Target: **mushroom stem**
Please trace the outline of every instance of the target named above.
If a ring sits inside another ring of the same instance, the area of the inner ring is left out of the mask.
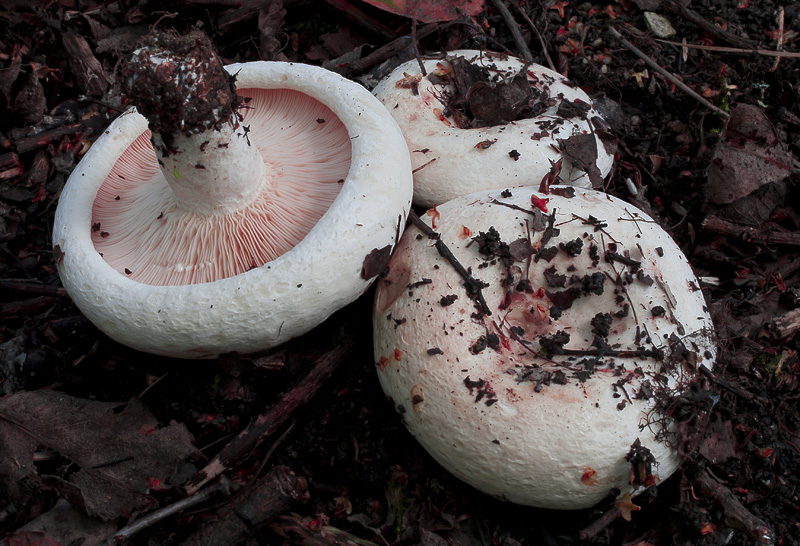
[[[237,94],[234,83],[235,77],[226,72],[208,37],[198,29],[184,36],[167,32],[148,37],[123,68],[126,95],[147,119],[152,133],[152,140],[163,174],[181,207],[200,216],[235,212],[250,204],[259,193],[266,179],[266,169],[263,158],[248,137],[248,127],[240,125],[238,111],[243,101]]]
[[[181,208],[201,216],[232,213],[247,206],[259,195],[267,178],[266,166],[262,157],[247,135],[248,128],[237,123],[228,123],[219,128],[192,135],[168,134],[169,146],[165,146],[164,137],[159,133],[153,133],[152,138],[162,172]]]

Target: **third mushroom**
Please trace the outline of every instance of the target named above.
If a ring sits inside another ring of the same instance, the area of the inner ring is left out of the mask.
[[[474,191],[515,186],[538,185],[546,175],[567,184],[598,188],[610,170],[617,142],[611,137],[605,122],[587,94],[555,71],[505,55],[478,50],[455,50],[440,59],[413,60],[399,66],[375,88],[374,92],[399,124],[407,142],[414,170],[414,204],[429,207]],[[425,75],[420,68],[420,61],[425,67]]]
[[[623,509],[632,509],[631,496],[666,479],[680,464],[675,428],[664,408],[702,365],[711,370],[716,353],[712,325],[697,278],[677,245],[651,218],[634,207],[600,191],[553,185],[548,195],[531,188],[479,192],[451,200],[407,230],[390,263],[389,274],[379,281],[374,308],[375,356],[381,383],[410,432],[441,464],[459,478],[491,495],[521,504],[558,509],[586,508],[614,494]]]

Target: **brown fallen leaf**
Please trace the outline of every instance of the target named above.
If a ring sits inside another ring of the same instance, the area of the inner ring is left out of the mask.
[[[96,518],[91,518],[65,500],[61,499],[51,509],[27,523],[5,539],[8,544],[3,546],[23,545],[28,546],[63,546],[77,544],[84,546],[95,546],[103,543],[106,536],[112,533],[116,527],[115,522],[104,522]]]
[[[39,486],[36,478],[33,457],[37,444],[35,440],[27,435],[19,433],[12,424],[0,419],[0,469],[0,497],[5,497],[8,501],[17,506],[26,504],[30,497]]]
[[[708,182],[705,188],[705,195],[710,202],[719,205],[728,204],[750,194],[765,185],[782,180],[790,174],[790,159],[788,154],[781,146],[777,133],[764,112],[758,106],[742,104],[735,107],[727,124],[724,138],[715,148],[707,174]]]
[[[178,463],[197,452],[190,434],[182,424],[174,423],[163,427],[138,399],[120,403],[85,400],[54,391],[22,392],[0,399],[0,417],[6,424],[6,442],[26,436],[58,452],[80,468],[77,472],[46,478],[72,503],[82,506],[90,516],[97,516],[105,520],[128,515],[152,502],[148,494],[151,490],[171,487]]]
[[[560,149],[571,162],[574,168],[586,172],[593,188],[600,188],[603,184],[603,178],[597,165],[598,155],[597,142],[593,134],[589,133],[583,134],[575,134],[566,139],[559,141]]]

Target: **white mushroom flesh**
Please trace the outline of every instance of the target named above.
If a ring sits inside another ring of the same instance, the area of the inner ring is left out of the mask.
[[[381,384],[412,434],[448,471],[486,493],[521,504],[559,509],[592,507],[615,490],[635,495],[646,484],[631,482],[632,468],[626,457],[636,442],[653,455],[652,485],[666,479],[680,464],[673,428],[658,410],[702,364],[711,369],[715,353],[711,320],[695,275],[676,243],[651,218],[633,206],[594,190],[554,185],[549,196],[530,188],[480,192],[445,203],[423,217],[458,261],[480,284],[486,306],[465,288],[465,278],[438,251],[433,240],[412,226],[406,231],[390,263],[389,273],[378,282],[374,309],[375,357]]]

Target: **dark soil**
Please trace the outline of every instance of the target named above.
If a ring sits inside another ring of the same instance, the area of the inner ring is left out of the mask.
[[[800,219],[796,154],[800,143],[800,66],[795,55],[776,57],[755,50],[795,51],[800,27],[800,4],[759,0],[623,0],[619,2],[521,1],[508,6],[536,63],[555,66],[600,103],[619,142],[618,160],[604,188],[651,213],[678,241],[698,273],[715,320],[721,349],[715,373],[699,373],[690,391],[665,408],[679,421],[687,463],[661,486],[635,498],[630,522],[619,516],[630,508],[607,502],[587,511],[554,512],[506,504],[477,492],[440,469],[403,428],[376,381],[370,338],[371,292],[301,339],[264,354],[207,361],[175,361],[138,353],[109,340],[78,312],[59,283],[51,243],[52,217],[66,178],[96,137],[125,106],[120,91],[120,64],[154,26],[184,33],[197,26],[208,34],[224,61],[285,60],[325,65],[370,87],[400,61],[441,49],[480,48],[523,54],[493,0],[477,16],[424,25],[359,2],[296,0],[174,0],[163,2],[40,0],[5,3],[0,12],[0,276],[0,414],[0,535],[8,533],[5,544],[95,544],[133,521],[144,523],[131,544],[460,544],[537,545],[800,544],[800,367],[797,331],[800,326]],[[152,511],[190,497],[189,479],[267,407],[274,424],[262,442],[229,461],[225,487],[216,485],[207,501],[155,522]],[[100,471],[136,459],[146,489],[98,478]],[[718,109],[711,109],[655,71],[614,35],[613,30]],[[668,40],[701,48],[682,47],[657,40],[645,21],[646,11],[666,16],[676,31]],[[60,529],[46,513],[55,506],[65,524]],[[169,483],[147,478],[148,471],[171,476]]]

